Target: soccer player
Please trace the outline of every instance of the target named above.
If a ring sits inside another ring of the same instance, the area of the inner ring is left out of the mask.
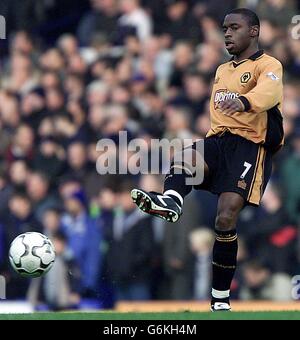
[[[186,179],[195,175],[190,164],[185,162],[177,163],[173,160],[170,170],[165,178],[163,194],[135,189],[131,192],[133,201],[145,212],[175,223],[182,213],[184,197],[194,188],[207,190],[219,196],[215,226],[215,240],[213,251],[212,270],[213,268],[211,307],[211,311],[230,311],[230,286],[236,267],[237,247],[238,249],[236,226],[238,215],[245,205],[258,206],[271,174],[272,156],[283,144],[283,130],[281,110],[283,95],[282,75],[283,71],[281,63],[258,48],[260,25],[257,15],[249,9],[239,8],[226,15],[223,25],[226,50],[233,56],[231,60],[219,66],[216,72],[210,103],[211,127],[204,141],[204,179],[201,185],[186,185]],[[195,142],[192,147],[183,149],[182,153],[196,153],[196,145],[200,142]],[[180,174],[174,170],[179,168],[183,169]]]

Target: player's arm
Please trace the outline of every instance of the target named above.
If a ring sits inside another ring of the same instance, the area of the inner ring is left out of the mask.
[[[250,112],[259,113],[270,109],[278,104],[282,95],[282,78],[283,72],[281,63],[279,61],[275,61],[270,63],[262,65],[259,71],[257,82],[257,85],[250,91],[242,96],[239,97],[239,100],[244,104],[245,110]]]

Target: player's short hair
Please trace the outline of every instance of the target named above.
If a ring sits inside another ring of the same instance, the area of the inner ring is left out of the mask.
[[[238,8],[229,12],[228,14],[241,14],[247,21],[250,27],[251,26],[256,26],[260,27],[260,21],[256,13],[253,11],[249,9],[245,8]]]

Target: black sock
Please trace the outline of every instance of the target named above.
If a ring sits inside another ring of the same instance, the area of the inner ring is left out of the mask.
[[[182,173],[175,173],[175,168],[173,167],[172,166],[168,174],[166,175],[164,183],[164,193],[167,191],[172,190],[179,194],[182,198],[182,199],[191,192],[192,188],[192,185],[187,185],[186,183],[186,179],[192,177],[191,173],[182,169]],[[182,201],[175,195],[177,194],[173,195],[168,193],[168,196],[172,197],[176,203],[180,206],[182,206]]]
[[[233,278],[236,267],[236,261],[238,247],[236,230],[227,231],[223,231],[215,230],[216,238],[213,249],[213,260],[212,262],[213,266],[212,289],[212,303],[217,302],[224,302],[229,303],[229,293],[231,282]]]

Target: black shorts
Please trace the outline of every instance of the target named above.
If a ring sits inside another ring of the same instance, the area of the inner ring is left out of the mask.
[[[235,192],[241,195],[245,200],[245,205],[259,205],[261,199],[271,174],[272,168],[272,153],[265,149],[263,145],[255,143],[237,135],[227,132],[221,136],[212,136],[204,139],[204,159],[209,169],[209,175],[204,180],[202,184],[194,186],[195,189],[207,190],[215,194],[220,194],[224,192]],[[196,141],[192,147],[197,149]]]

